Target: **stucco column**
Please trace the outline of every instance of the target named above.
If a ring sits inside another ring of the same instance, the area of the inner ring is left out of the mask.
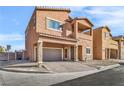
[[[120,59],[119,52],[119,50],[117,50],[117,59]]]
[[[71,47],[69,45],[68,50],[68,59],[71,60]]]
[[[37,58],[38,66],[41,67],[43,62],[43,41],[38,41],[37,44]]]
[[[108,59],[110,59],[111,49],[109,49],[109,55]]]
[[[107,48],[105,48],[105,60],[107,60],[108,59]]]
[[[78,46],[77,43],[74,47],[74,61],[78,61]]]
[[[75,19],[74,26],[74,38],[77,39],[78,37],[78,23]]]

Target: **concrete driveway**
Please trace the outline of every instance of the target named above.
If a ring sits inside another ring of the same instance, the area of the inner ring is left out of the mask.
[[[108,68],[103,68],[99,70],[98,69],[86,71],[79,72],[75,72],[61,73],[46,74],[30,73],[20,73],[14,72],[0,71],[0,83],[1,85],[12,86],[45,86],[52,85],[63,82],[77,78],[87,76],[85,75],[90,75],[96,73],[112,68],[114,67],[110,67]]]
[[[44,73],[46,74],[38,73],[24,73],[12,72],[4,71],[0,70],[0,85],[17,86],[45,86],[52,85],[63,82],[77,78],[96,73],[109,69],[119,66],[118,64],[117,64],[103,67],[99,69],[98,69],[95,67],[90,67],[90,66],[79,63],[66,63],[62,62],[64,63],[52,63],[50,64],[46,63],[47,66],[51,69],[57,72],[55,73]],[[77,68],[77,69],[74,68],[78,67]]]

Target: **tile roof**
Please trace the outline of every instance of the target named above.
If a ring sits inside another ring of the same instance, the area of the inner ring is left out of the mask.
[[[51,11],[64,11],[70,13],[72,11],[68,8],[62,8],[54,7],[42,6],[38,6],[35,8],[40,10],[44,10],[48,11],[46,10]]]

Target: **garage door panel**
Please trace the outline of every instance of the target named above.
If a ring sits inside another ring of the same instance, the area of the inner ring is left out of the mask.
[[[62,59],[62,50],[60,49],[55,49],[51,48],[53,49],[45,48],[43,50],[43,61],[61,61]]]

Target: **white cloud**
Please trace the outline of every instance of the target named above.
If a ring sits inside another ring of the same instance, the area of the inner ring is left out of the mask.
[[[103,6],[99,7],[101,6],[95,7],[96,6],[90,7],[84,6],[82,7],[70,7],[72,11],[71,15],[74,16],[76,16],[81,17],[81,16],[89,18],[91,21],[92,22],[94,23],[94,27],[105,26],[103,25],[108,25],[111,30],[114,36],[115,35],[124,34],[123,31],[124,33],[124,25],[123,27],[124,21],[124,7],[113,6],[107,7],[109,6]]]
[[[88,9],[83,12],[91,15],[91,16],[98,19],[99,20],[97,20],[100,25],[109,25],[114,27],[119,26],[119,27],[123,25],[124,23],[123,18],[124,20],[124,7],[93,7],[90,9]]]
[[[0,41],[4,41],[2,42],[7,41],[15,41],[24,40],[24,36],[19,34],[0,34]]]

